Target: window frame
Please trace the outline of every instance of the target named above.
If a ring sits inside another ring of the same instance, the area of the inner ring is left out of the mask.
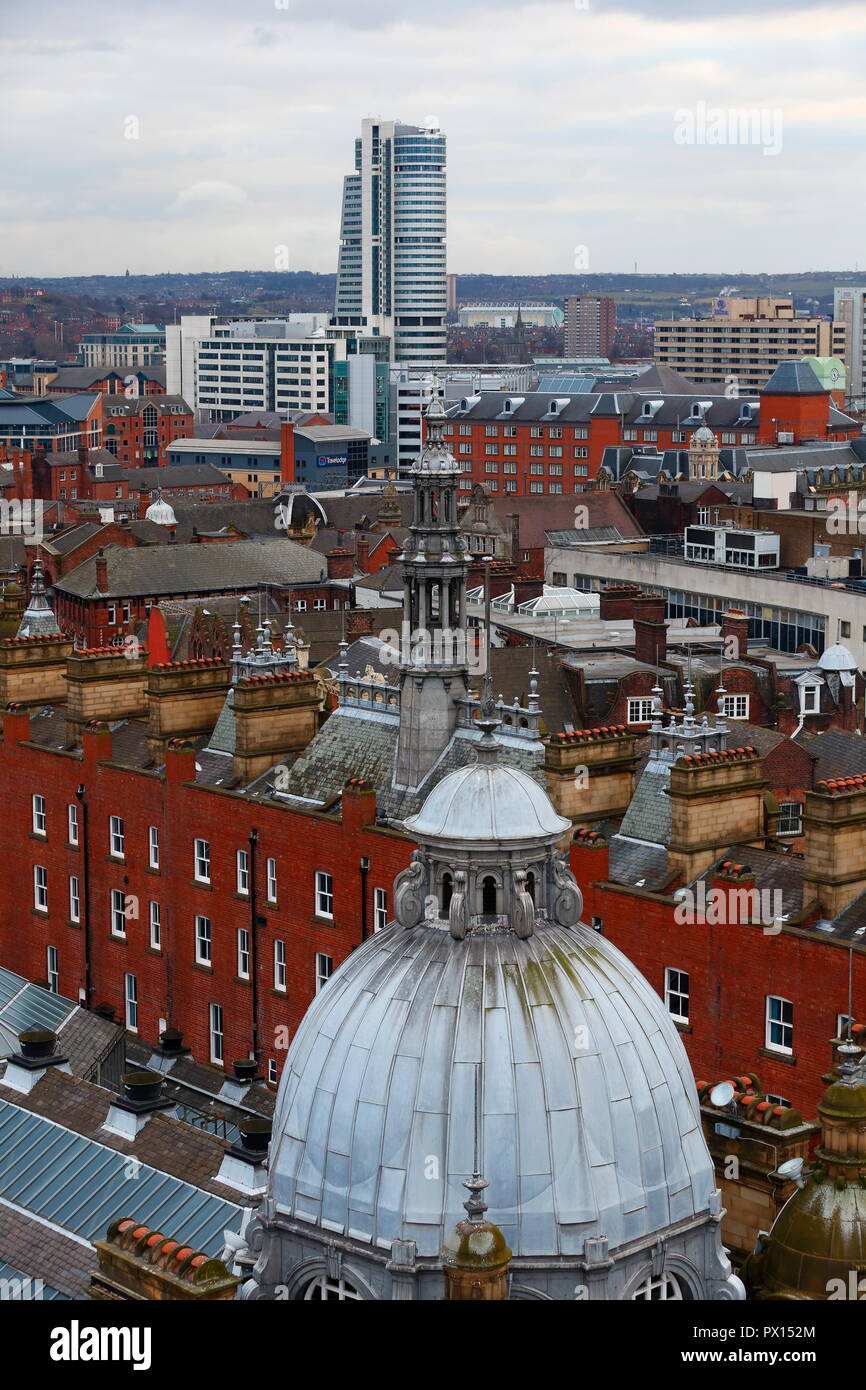
[[[201,837],[194,837],[194,882],[210,886],[212,881],[211,876],[212,866],[210,850],[210,841],[206,840]],[[199,874],[199,865],[201,861],[207,864],[207,876]],[[206,852],[203,856],[199,854],[199,845],[205,846]]]
[[[31,799],[32,813],[32,833],[42,838],[47,838],[47,805],[45,796],[34,792]]]
[[[689,973],[677,967],[666,967],[664,977],[664,997],[666,1007],[671,1018],[676,1022],[688,1025],[690,1021],[689,1013],[690,1003],[690,980]],[[685,1001],[685,1014],[672,1007],[673,1000]]]
[[[765,996],[765,1050],[785,1056],[793,1056],[794,1024],[794,1007],[793,1002],[781,996],[769,994]],[[772,1030],[774,1026],[782,1031],[782,1035],[790,1037],[790,1046],[784,1043],[777,1043],[772,1041]],[[774,1019],[770,1008],[775,1002],[783,1006],[782,1016]],[[785,1009],[791,1017],[785,1017]]]
[[[326,920],[333,921],[334,917],[334,884],[333,875],[324,870],[316,870],[315,875],[315,915]],[[322,907],[323,902],[330,905]]]
[[[197,965],[213,968],[213,936],[212,919],[204,914],[195,914],[194,925],[194,935],[195,945],[194,958]],[[201,949],[206,946],[206,955]],[[202,929],[206,922],[207,930]]]

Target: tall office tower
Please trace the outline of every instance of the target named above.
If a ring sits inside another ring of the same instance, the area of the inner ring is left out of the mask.
[[[444,321],[447,306],[445,137],[432,122],[418,127],[366,118],[355,144],[355,172],[344,179],[335,322],[345,324],[361,319],[392,339],[394,360],[412,366],[432,366],[446,359],[446,333]]]
[[[606,296],[582,295],[570,295],[565,298],[564,315],[565,346],[564,351],[566,357],[577,357],[596,356],[609,357],[613,347],[616,327],[616,308],[614,299]]]
[[[850,408],[863,409],[866,405],[866,287],[835,287],[833,321],[844,326],[844,344],[841,351],[847,370],[846,402]]]

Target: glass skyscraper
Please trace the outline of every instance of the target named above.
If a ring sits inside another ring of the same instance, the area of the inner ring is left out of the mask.
[[[446,139],[435,125],[412,126],[369,118],[362,121],[362,133],[355,143],[355,172],[344,179],[340,247],[335,315],[338,323],[366,320],[368,327],[392,339],[394,360],[419,368],[446,360],[445,316],[447,304],[446,250]]]

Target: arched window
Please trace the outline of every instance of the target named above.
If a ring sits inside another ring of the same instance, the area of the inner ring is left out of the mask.
[[[495,877],[488,875],[482,880],[482,913],[485,915],[495,915],[497,911],[497,887]]]
[[[324,1299],[339,1301],[362,1301],[360,1293],[344,1278],[331,1279],[327,1274],[323,1273],[303,1287],[297,1296],[298,1301],[302,1300],[306,1301]]]
[[[441,886],[441,901],[442,915],[445,916],[448,912],[453,892],[453,882],[451,874],[446,872],[442,877]]]
[[[632,1295],[632,1301],[681,1301],[690,1299],[690,1293],[675,1276],[670,1273],[666,1273],[657,1278],[650,1275],[641,1283]]]

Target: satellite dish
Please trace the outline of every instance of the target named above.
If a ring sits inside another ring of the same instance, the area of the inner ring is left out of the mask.
[[[710,1092],[710,1102],[714,1107],[721,1108],[725,1108],[730,1105],[735,1093],[735,1087],[729,1082],[724,1082],[716,1085]]]
[[[780,1176],[792,1180],[796,1182],[800,1177],[802,1173],[804,1165],[804,1161],[802,1157],[794,1157],[779,1165],[777,1171]]]

